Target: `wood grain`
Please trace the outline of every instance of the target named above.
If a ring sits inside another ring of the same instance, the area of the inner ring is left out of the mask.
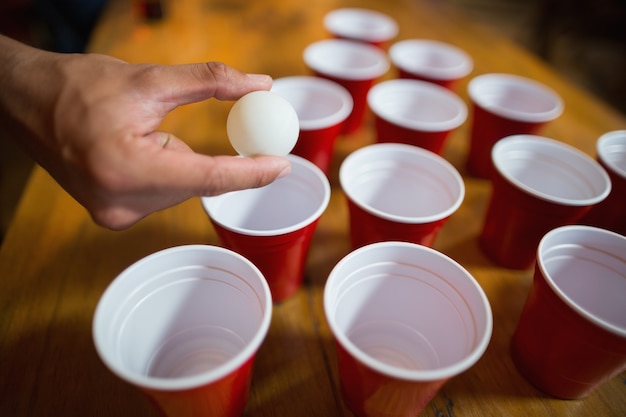
[[[197,198],[150,216],[127,231],[113,232],[94,226],[87,213],[40,168],[35,169],[0,251],[0,416],[158,416],[157,412],[141,393],[117,379],[99,362],[91,338],[91,318],[97,301],[108,283],[122,270],[136,260],[162,248],[191,243],[220,244]],[[546,136],[562,140],[595,157],[595,140],[606,131],[626,128],[626,119],[605,104],[572,85],[532,54],[469,20],[441,2],[430,0],[343,1],[335,0],[302,1],[294,0],[179,0],[166,2],[165,19],[154,22],[141,21],[127,0],[111,0],[93,36],[89,51],[108,54],[130,62],[173,64],[207,61],[222,61],[247,72],[268,73],[274,77],[307,74],[301,55],[307,44],[330,36],[321,25],[324,14],[335,8],[355,5],[381,10],[396,19],[401,29],[397,39],[426,38],[448,41],[466,50],[475,60],[474,72],[457,87],[458,94],[467,101],[466,86],[471,76],[489,72],[508,72],[534,78],[554,88],[565,100],[565,113],[542,131]],[[626,373],[613,379],[582,401],[558,401],[537,391],[518,374],[509,356],[509,343],[531,282],[531,271],[512,271],[497,267],[485,257],[476,243],[490,190],[489,182],[466,176],[465,169],[469,126],[467,122],[448,139],[444,155],[465,177],[466,197],[460,209],[448,220],[434,247],[461,263],[477,278],[489,297],[494,312],[494,332],[488,351],[474,367],[449,382],[419,416],[626,416]],[[370,116],[363,130],[337,141],[331,173],[332,199],[319,223],[308,258],[305,283],[295,296],[275,307],[271,329],[257,357],[251,396],[245,416],[353,416],[343,403],[339,390],[333,341],[322,311],[323,284],[335,263],[349,252],[346,204],[337,179],[339,163],[348,153],[375,140]],[[225,120],[231,104],[212,100],[177,109],[165,119],[162,128],[175,133],[197,151],[212,154],[233,153],[226,139]],[[396,77],[392,69],[385,78]]]

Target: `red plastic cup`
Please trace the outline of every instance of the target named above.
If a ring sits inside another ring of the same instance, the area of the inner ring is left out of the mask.
[[[389,50],[390,60],[395,67],[400,78],[427,81],[451,89],[462,79],[470,74],[473,68],[473,60],[465,51],[453,45],[441,41],[422,39],[408,39],[393,44]]]
[[[626,236],[626,130],[621,130],[604,133],[598,140],[596,148],[598,161],[606,170],[610,178],[612,187],[609,195],[606,199],[594,206],[586,216],[582,219],[581,223],[593,226],[604,228],[621,234]]]
[[[272,91],[289,101],[294,108],[298,116],[300,129],[298,141],[291,153],[301,156],[317,165],[327,176],[330,169],[335,141],[342,131],[345,121],[351,113],[353,106],[352,97],[346,89],[337,83],[319,77],[307,76],[293,76],[274,80]]]
[[[515,135],[500,140],[494,145],[492,153],[495,168],[492,180],[492,191],[480,237],[480,244],[487,255],[500,265],[512,269],[528,269],[535,263],[537,246],[544,235],[554,228],[578,222],[591,207],[606,198],[611,188],[609,177],[603,168],[593,159],[579,150],[559,141],[532,135]]]
[[[492,314],[488,300],[478,283],[461,265],[437,251],[420,245],[402,242],[381,242],[357,249],[339,261],[329,275],[324,290],[324,307],[325,315],[335,341],[340,384],[345,403],[358,417],[394,417],[417,416],[448,380],[470,368],[480,359],[490,340],[492,329]]]
[[[291,162],[291,173],[264,187],[237,191],[211,197],[202,197],[202,204],[224,246],[241,254],[254,263],[261,271],[267,280],[275,302],[282,301],[292,295],[301,287],[309,246],[319,219],[329,203],[330,195],[330,186],[328,178],[316,165],[301,157],[291,154],[287,156]]]
[[[362,8],[341,8],[332,11],[326,14],[323,21],[324,27],[336,38],[351,40],[363,42],[382,48],[392,39],[398,34],[398,26],[395,20],[389,16],[380,12],[374,10]]]
[[[303,55],[304,62],[311,71],[317,76],[331,80],[345,87],[350,93],[353,99],[353,109],[344,126],[343,133],[348,134],[355,132],[361,127],[365,116],[367,93],[377,79],[381,77],[388,71],[390,64],[386,53],[379,48],[361,42],[339,39],[330,39],[316,42],[305,48]]]
[[[375,118],[376,140],[380,143],[403,143],[420,147],[431,151],[440,154],[450,133],[464,123],[467,117],[467,108],[463,100],[453,92],[443,87],[428,82],[405,79],[396,79],[381,82],[370,89],[367,99]]]
[[[249,395],[254,358],[269,329],[272,311],[272,302],[269,288],[261,272],[249,261],[240,255],[223,248],[200,245],[190,245],[166,249],[148,256],[126,269],[111,283],[102,296],[96,309],[93,322],[93,334],[96,350],[107,367],[120,378],[145,392],[166,417],[237,417],[244,411]]]
[[[473,111],[470,138],[470,147],[467,162],[467,168],[471,175],[483,178],[489,178],[493,169],[491,158],[491,149],[496,142],[505,137],[517,134],[533,134],[538,132],[546,123],[555,119],[563,112],[563,103],[558,94],[546,86],[534,80],[510,74],[485,74],[476,77],[469,82],[468,91],[472,103],[471,107]]]
[[[455,168],[442,157],[425,149],[405,144],[386,143],[369,145],[352,152],[342,163],[339,174],[340,183],[347,199],[349,214],[351,244],[353,249],[375,242],[395,240],[415,243],[427,246],[432,246],[439,232],[449,218],[458,208],[463,201],[465,190],[463,179]]]
[[[626,237],[603,229],[585,226],[566,226],[553,230],[544,236],[539,246],[533,283],[512,340],[512,357],[520,373],[537,388],[555,397],[566,399],[577,399],[587,396],[605,382],[626,370],[626,267]]]

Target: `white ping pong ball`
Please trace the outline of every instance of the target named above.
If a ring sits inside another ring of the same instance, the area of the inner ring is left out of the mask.
[[[267,91],[255,91],[245,95],[235,103],[228,114],[227,123],[227,133],[231,144],[238,153],[243,156],[266,155],[285,156],[294,148],[299,134],[299,123],[296,111],[286,99],[274,93]]]

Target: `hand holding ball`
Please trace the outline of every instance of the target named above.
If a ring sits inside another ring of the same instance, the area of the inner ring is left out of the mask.
[[[238,100],[230,110],[227,120],[227,134],[233,148],[242,156],[266,155],[284,156],[288,154],[295,146],[299,133],[299,125],[297,113],[288,101],[276,94],[266,91],[256,91],[247,94]]]

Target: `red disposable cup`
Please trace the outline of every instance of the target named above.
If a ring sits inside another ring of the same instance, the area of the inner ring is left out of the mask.
[[[449,218],[458,208],[463,200],[465,192],[464,182],[456,169],[442,157],[425,149],[405,144],[387,143],[369,145],[352,152],[342,163],[339,174],[341,186],[346,196],[349,210],[350,234],[351,244],[353,249],[375,242],[395,240],[415,243],[427,246],[432,246],[439,232]]]
[[[593,207],[589,212],[581,221],[581,223],[593,226],[604,228],[621,234],[626,236],[626,130],[619,130],[617,131],[607,132],[598,139],[596,148],[598,161],[606,170],[610,178],[612,187],[609,196],[604,200]]]
[[[508,74],[485,74],[473,78],[468,85],[468,92],[471,100],[472,118],[472,123],[470,135],[470,147],[467,162],[468,171],[474,176],[489,179],[493,166],[491,159],[491,149],[496,142],[505,137],[517,134],[536,134],[546,123],[555,119],[563,113],[563,103],[559,95],[548,87],[536,81],[524,77]]]
[[[316,165],[301,157],[290,154],[291,172],[288,176],[279,179],[264,187],[231,192],[216,196],[202,198],[202,204],[224,246],[241,254],[254,263],[261,271],[267,280],[275,302],[282,301],[292,295],[301,287],[310,243],[320,217],[327,207],[330,197],[330,186],[328,178]]]
[[[331,80],[345,87],[350,93],[353,99],[353,109],[344,126],[342,133],[349,134],[355,132],[362,126],[366,110],[367,93],[377,79],[381,77],[388,71],[390,64],[386,53],[379,48],[360,42],[341,39],[329,39],[316,42],[308,46],[303,53],[303,58],[308,68],[317,76]]]
[[[431,151],[440,155],[450,133],[464,123],[467,117],[467,108],[463,100],[453,92],[443,87],[423,81],[404,79],[395,79],[381,82],[370,89],[367,99],[369,107],[375,116],[376,140],[380,143],[403,143],[420,147]]]
[[[389,50],[390,60],[395,67],[400,78],[421,80],[437,84],[443,87],[451,89],[462,79],[471,73],[473,66],[473,60],[465,51],[453,45],[440,41],[424,39],[408,39],[394,43]]]
[[[533,283],[512,339],[511,347],[513,360],[521,374],[537,388],[555,397],[566,399],[578,399],[586,396],[603,384],[626,369],[626,270],[626,237],[603,229],[586,226],[566,226],[550,231],[542,240],[539,246]]]
[[[494,146],[492,152],[495,169],[492,178],[492,191],[479,241],[485,253],[499,265],[513,269],[531,268],[535,261],[537,245],[543,236],[554,227],[577,223],[591,207],[606,198],[611,188],[610,180],[604,169],[592,158],[575,148],[555,140],[533,135],[513,135],[497,142]]]
[[[380,242],[357,249],[340,260],[330,273],[324,288],[324,312],[335,341],[340,384],[343,398],[348,407],[359,417],[394,417],[417,416],[447,381],[468,369],[479,360],[486,349],[492,333],[492,315],[489,303],[479,284],[461,265],[437,251],[420,245],[403,242]]]
[[[326,14],[323,21],[324,27],[336,38],[358,41],[367,43],[377,47],[384,48],[387,43],[397,35],[399,29],[395,20],[389,16],[380,12],[374,10],[362,8],[341,8],[332,11]]]
[[[274,80],[272,91],[289,101],[294,108],[298,116],[300,129],[298,140],[291,153],[301,156],[317,165],[328,176],[332,159],[335,141],[342,131],[345,121],[352,111],[353,101],[349,92],[339,84],[323,78],[310,76],[293,76]]]
[[[123,380],[137,387],[148,395],[166,417],[237,417],[244,411],[249,395],[254,358],[269,329],[272,311],[271,293],[262,273],[249,261],[240,255],[224,248],[201,245],[189,245],[166,249],[148,256],[129,267],[114,280],[102,295],[95,312],[93,324],[93,335],[97,352],[111,371]]]

